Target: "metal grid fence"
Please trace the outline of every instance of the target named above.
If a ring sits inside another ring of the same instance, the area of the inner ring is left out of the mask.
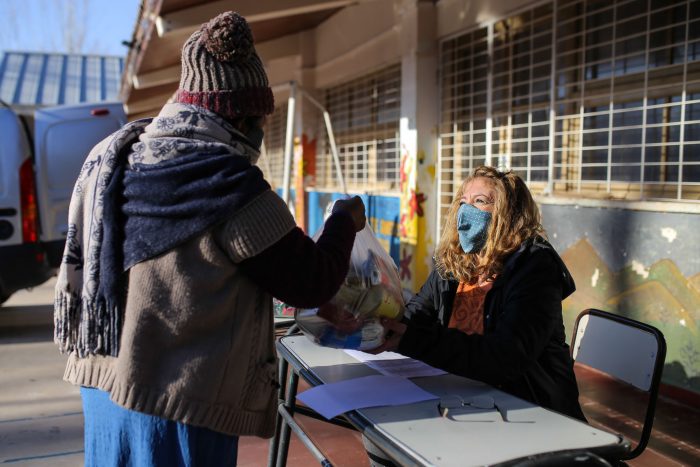
[[[700,200],[700,2],[691,0],[557,0],[547,2],[441,42],[441,121],[439,163],[440,212],[444,212],[457,187],[473,167],[486,163],[516,170],[536,192],[622,199]]]
[[[399,190],[399,130],[401,71],[400,64],[395,64],[376,72],[325,90],[325,106],[331,118],[339,155],[340,163],[348,189],[366,192],[390,192]],[[327,138],[319,138],[320,142],[316,163],[316,186],[321,189],[338,190],[335,168]],[[318,135],[326,135],[325,128],[321,128]]]
[[[258,163],[266,178],[273,188],[277,188],[282,187],[284,170],[284,153],[288,105],[286,101],[277,106],[273,114],[268,117],[265,125],[264,150]]]

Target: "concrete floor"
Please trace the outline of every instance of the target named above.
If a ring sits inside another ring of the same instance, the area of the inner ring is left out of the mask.
[[[20,466],[82,466],[83,438],[83,421],[79,389],[61,381],[66,358],[59,354],[52,340],[53,280],[31,291],[23,291],[16,294],[0,309],[0,462]]]
[[[59,353],[53,341],[52,328],[54,279],[30,291],[18,292],[0,308],[0,463],[15,466],[37,466],[74,467],[83,465],[83,421],[79,389],[61,380],[66,358]],[[309,420],[310,427],[317,441],[324,446],[335,465],[363,466],[367,464],[358,434],[338,427],[329,427],[319,421]],[[261,467],[267,465],[269,441],[252,437],[242,437],[239,446],[239,467]],[[288,466],[307,466],[315,464],[315,460],[298,440],[292,439],[288,460]]]
[[[61,356],[52,340],[52,316],[53,280],[29,292],[25,291],[15,294],[0,310],[0,463],[16,466],[81,466],[83,462],[83,420],[78,389],[61,380],[66,357]],[[700,465],[700,409],[680,405],[663,397],[659,402],[652,440],[649,447],[639,459],[628,464],[635,467]],[[369,464],[357,432],[303,417],[298,417],[312,438],[335,466],[364,467]],[[581,399],[585,410],[602,414],[603,428],[623,432],[635,427],[635,421],[621,413],[611,410],[605,401],[618,392],[605,384]],[[267,465],[268,441],[251,437],[242,437],[239,446],[239,465],[243,467],[261,467]],[[318,465],[302,444],[293,435],[287,465],[293,467],[302,467]],[[596,378],[579,373],[579,384],[585,391]],[[621,394],[613,403],[616,408],[623,407],[631,398]]]

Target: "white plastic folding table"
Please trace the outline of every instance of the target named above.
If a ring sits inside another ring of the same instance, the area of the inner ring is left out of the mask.
[[[493,398],[499,410],[457,410],[443,417],[435,400],[404,405],[359,409],[344,413],[342,419],[333,422],[358,429],[371,441],[382,448],[397,464],[404,466],[438,466],[505,465],[549,463],[557,456],[574,453],[590,453],[604,458],[615,459],[631,448],[629,442],[619,435],[597,429],[580,421],[543,408],[496,389],[484,383],[449,374],[437,376],[413,378],[415,384],[440,398],[457,397],[467,401],[477,396]],[[300,411],[313,416],[313,411],[296,406],[297,379],[301,377],[312,386],[375,374],[378,373],[341,350],[319,347],[302,335],[289,335],[277,340],[277,348],[282,362],[280,375],[284,381],[288,367],[292,369],[286,389],[285,400],[280,400],[277,432],[270,445],[269,465],[285,466],[291,430],[295,431],[323,466],[330,463],[294,420],[294,413]]]

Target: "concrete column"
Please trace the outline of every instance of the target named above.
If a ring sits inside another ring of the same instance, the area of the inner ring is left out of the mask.
[[[437,16],[435,3],[430,0],[395,0],[396,18],[400,34],[402,73],[400,134],[401,162],[400,166],[401,194],[400,230],[401,243],[400,254],[400,273],[404,288],[416,291],[426,280],[432,266],[432,255],[435,247],[436,217],[437,206],[435,176],[436,172],[439,98],[438,67]]]

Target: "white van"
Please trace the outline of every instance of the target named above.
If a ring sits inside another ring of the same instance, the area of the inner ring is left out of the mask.
[[[94,145],[127,122],[122,103],[99,103],[74,105],[39,109],[32,114],[19,115],[8,106],[0,106],[0,303],[4,302],[15,291],[41,284],[53,274],[60,264],[66,236],[68,207],[73,187],[85,158]]]

